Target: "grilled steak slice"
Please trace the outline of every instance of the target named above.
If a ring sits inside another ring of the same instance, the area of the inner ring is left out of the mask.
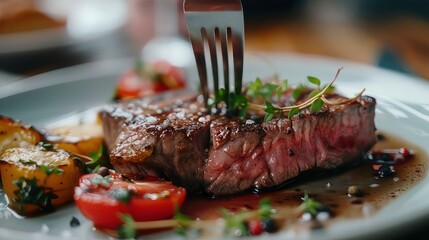
[[[266,188],[275,186],[298,175],[302,172],[314,169],[331,169],[354,160],[370,149],[376,141],[374,119],[375,99],[365,96],[353,102],[337,106],[325,107],[320,111],[314,114],[305,109],[291,119],[283,118],[276,118],[264,123],[260,120],[230,118],[206,113],[201,103],[193,99],[169,105],[159,101],[154,105],[135,102],[119,104],[106,108],[102,114],[104,130],[112,164],[117,172],[154,175],[166,178],[177,184],[185,187],[192,192],[204,191],[216,195],[223,195],[237,193],[254,188]]]
[[[266,188],[276,186],[292,178],[305,171],[318,168],[327,169],[332,169],[357,158],[370,149],[376,142],[374,121],[375,99],[368,97],[362,97],[357,101],[336,107],[325,108],[324,111],[314,114],[303,112],[291,119],[277,118],[265,123],[257,123],[251,120],[236,119],[231,121],[225,118],[213,120],[211,127],[211,137],[213,145],[210,149],[204,172],[206,191],[216,195],[222,195],[239,192],[251,188]]]
[[[192,192],[198,192],[203,190],[203,168],[206,157],[205,151],[209,143],[209,128],[211,120],[211,116],[205,113],[205,108],[194,99],[190,101],[179,101],[175,98],[176,102],[172,104],[164,101],[156,101],[156,105],[136,101],[107,107],[102,113],[103,125],[112,165],[118,173],[139,174],[158,176],[170,179],[177,185],[184,186]]]

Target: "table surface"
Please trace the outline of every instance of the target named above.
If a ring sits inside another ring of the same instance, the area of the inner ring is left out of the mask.
[[[277,9],[265,7],[261,10],[276,12],[272,14],[266,12],[261,13],[253,9],[255,0],[250,0],[245,7],[245,30],[246,34],[245,45],[245,51],[260,51],[313,54],[350,60],[362,63],[384,67],[429,79],[429,67],[426,66],[429,59],[429,18],[424,18],[420,15],[400,14],[381,20],[365,20],[366,16],[357,17],[345,15],[350,12],[343,10],[342,17],[332,17],[328,10],[323,10],[324,6],[304,7],[299,4],[290,4]],[[109,38],[100,40],[89,49],[71,49],[42,53],[27,57],[17,56],[11,56],[7,59],[0,57],[0,70],[24,76],[29,76],[59,68],[104,59],[138,55],[142,43],[135,44],[128,31],[124,30]],[[183,37],[187,38],[186,32]]]
[[[385,21],[364,22],[351,20],[347,18],[334,19],[321,16],[315,18],[290,16],[276,13],[274,17],[269,14],[253,14],[246,15],[246,25],[245,30],[246,34],[245,47],[246,51],[262,51],[286,53],[298,53],[313,54],[350,60],[362,63],[384,67],[423,78],[429,80],[429,21],[418,16],[400,15]],[[0,70],[8,74],[17,74],[12,78],[17,79],[68,66],[106,59],[139,55],[139,49],[135,45],[124,30],[111,38],[100,42],[94,48],[89,50],[75,49],[70,52],[49,52],[36,56],[37,60],[30,57],[24,59],[20,58],[9,60],[12,64],[3,64],[6,60],[0,58]],[[429,219],[424,219],[422,225],[404,229],[404,235],[398,235],[396,239],[411,238],[422,239],[429,226]]]

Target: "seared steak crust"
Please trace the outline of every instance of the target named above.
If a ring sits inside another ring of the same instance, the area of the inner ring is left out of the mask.
[[[307,112],[303,112],[290,120],[285,118],[277,118],[264,123],[257,123],[251,120],[237,120],[229,121],[224,118],[213,120],[211,128],[211,135],[213,146],[209,152],[208,160],[205,166],[204,177],[207,192],[217,195],[222,195],[239,192],[245,189],[256,188],[260,189],[272,187],[280,184],[291,178],[296,177],[299,173],[316,168],[331,169],[350,161],[354,160],[370,149],[376,142],[374,121],[375,99],[368,97],[362,97],[359,101],[336,107],[327,108],[316,114],[311,114]]]
[[[302,172],[313,169],[331,169],[356,159],[371,148],[376,141],[374,120],[375,106],[375,98],[364,96],[353,102],[337,106],[325,107],[317,113],[311,113],[305,109],[291,119],[283,118],[275,118],[267,122],[257,120],[233,118],[208,114],[200,101],[193,97],[173,102],[164,99],[127,102],[106,107],[102,113],[103,124],[111,161],[116,171],[122,173],[155,175],[166,178],[177,184],[185,187],[192,192],[204,191],[216,195],[223,195],[241,192],[253,188],[269,188],[280,184],[298,175]]]

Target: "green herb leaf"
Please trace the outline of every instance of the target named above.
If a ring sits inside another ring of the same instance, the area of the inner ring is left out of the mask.
[[[192,220],[191,217],[190,217],[186,215],[181,213],[179,209],[178,205],[176,205],[176,209],[175,214],[173,218],[173,219],[177,220],[178,224],[175,229],[175,230],[178,235],[185,236],[186,234],[186,227],[182,226],[187,222],[188,222]]]
[[[221,102],[223,102],[221,101],[227,102],[227,94],[225,89],[224,88],[220,88],[218,92],[218,94],[219,95],[215,96],[215,105],[216,105]]]
[[[281,84],[282,85],[279,85],[276,89],[277,96],[279,100],[280,100],[283,93],[284,92],[287,90],[288,86],[288,82],[287,80],[283,80]]]
[[[54,151],[55,153],[55,150],[56,152],[55,145],[51,143],[39,142],[38,145],[43,148],[44,148],[45,151]]]
[[[298,100],[302,97],[302,92],[304,89],[304,85],[303,87],[302,85],[297,87],[292,91],[292,95],[296,102]]]
[[[321,92],[321,91],[322,90],[316,89],[311,92],[310,93],[308,96],[308,98],[311,98],[315,96]]]
[[[113,179],[111,175],[104,176],[104,177],[98,174],[94,174],[93,177],[88,179],[95,188],[96,188],[100,185],[105,187],[109,187],[111,182],[113,181]]]
[[[271,205],[270,204],[270,199],[268,198],[263,198],[259,203],[259,212],[262,219],[267,219],[271,218],[273,211],[273,209]]]
[[[37,165],[37,162],[36,162],[32,160],[26,160],[20,159],[18,162],[24,165],[31,166]]]
[[[321,109],[323,105],[323,101],[319,98],[317,99],[311,104],[310,111],[313,113],[317,112]]]
[[[108,165],[104,158],[102,157],[103,155],[103,146],[100,146],[100,147],[97,152],[98,153],[90,152],[89,154],[89,158],[90,156],[91,160],[87,162],[84,162],[78,158],[74,158],[74,160],[79,162],[80,161],[79,165],[81,166],[83,162],[84,173],[85,172],[88,173],[92,173],[97,172],[98,169],[103,166],[107,166]]]
[[[288,114],[288,119],[292,119],[293,117],[299,113],[299,108],[294,108],[290,110]]]
[[[135,222],[131,215],[127,214],[119,214],[119,216],[121,219],[123,223],[124,224],[121,224],[117,230],[118,236],[123,239],[134,239],[137,235],[137,230],[135,224]]]
[[[131,199],[134,194],[135,193],[124,188],[116,188],[110,191],[111,196],[112,196],[119,201],[123,203],[128,204],[129,203]]]
[[[48,177],[53,174],[58,175],[59,175],[63,174],[64,170],[58,168],[58,166],[55,166],[45,165],[44,164],[40,166],[42,172],[46,174]]]
[[[262,87],[262,81],[259,77],[249,85],[247,89],[247,95],[249,95],[251,97],[255,97],[259,95],[259,92]]]
[[[335,86],[331,85],[325,92],[325,93],[329,93],[335,90]],[[327,86],[326,85],[321,88],[323,89]]]
[[[245,224],[245,216],[247,212],[241,212],[237,214],[233,215],[231,212],[224,208],[220,210],[226,222],[225,231],[226,233],[230,233],[231,231],[238,230],[240,236],[248,234],[247,233],[247,228]]]
[[[253,98],[262,98],[262,100],[266,101],[270,101],[272,97],[276,92],[278,87],[280,87],[275,84],[269,83],[263,83],[261,79],[258,77],[257,79],[248,86],[247,95]]]
[[[320,87],[321,82],[318,78],[311,76],[307,76],[308,81],[313,84],[319,87]]]
[[[264,117],[264,122],[267,122],[273,119],[274,118],[274,114],[270,113],[267,113]]]
[[[326,206],[325,206],[321,203],[313,199],[308,196],[308,192],[306,192],[304,196],[302,204],[297,209],[304,213],[306,212],[311,214],[312,216],[316,216],[320,211],[322,209],[326,209]]]
[[[44,212],[52,210],[52,200],[59,197],[49,188],[42,186],[38,186],[38,181],[35,177],[32,179],[21,177],[21,178],[11,183],[17,186],[17,190],[14,191],[14,198],[12,199],[19,207],[18,212],[23,213],[25,204],[37,205],[40,209],[40,211]]]
[[[265,107],[266,105],[265,112],[267,113],[264,118],[264,122],[267,122],[273,119],[274,117],[274,115],[278,109],[277,109],[269,102],[265,102]]]
[[[269,102],[265,102],[265,107],[266,105],[265,112],[267,113],[274,114],[276,112],[276,108],[272,105],[273,104]]]

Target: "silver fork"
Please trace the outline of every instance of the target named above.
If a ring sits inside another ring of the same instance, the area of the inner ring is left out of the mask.
[[[234,91],[236,95],[241,94],[242,90],[243,64],[244,40],[244,23],[242,6],[240,0],[185,0],[183,6],[189,33],[189,37],[193,48],[200,80],[201,88],[206,106],[207,106],[209,95],[207,67],[205,53],[210,55],[210,59],[213,75],[213,86],[215,97],[219,96],[219,91],[220,87],[219,82],[218,53],[222,59],[223,79],[223,86],[226,92],[225,99],[226,104],[229,104],[230,84],[229,78],[230,70],[229,59],[232,53],[234,75]]]

